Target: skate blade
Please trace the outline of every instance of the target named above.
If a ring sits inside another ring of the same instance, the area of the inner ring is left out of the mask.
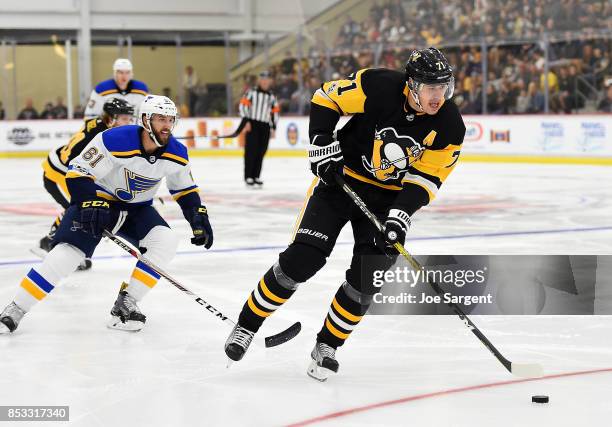
[[[126,322],[122,322],[120,318],[116,317],[112,317],[107,324],[107,328],[113,329],[134,332],[138,332],[144,327],[144,323],[136,321],[130,320]]]
[[[235,362],[230,358],[228,356],[227,360],[226,367],[228,370],[232,365]]]
[[[325,382],[331,374],[334,374],[335,372],[331,370],[318,365],[316,361],[312,360],[309,366],[307,371],[307,375],[316,380],[320,382]]]
[[[43,249],[39,247],[33,247],[35,248],[30,248],[30,252],[34,254],[36,256],[42,259],[44,259],[48,253],[48,252]]]

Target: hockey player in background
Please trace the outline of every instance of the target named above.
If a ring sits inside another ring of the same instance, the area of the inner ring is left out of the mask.
[[[100,82],[92,91],[84,113],[86,119],[94,118],[102,114],[103,106],[106,101],[113,98],[120,98],[125,100],[133,106],[137,115],[139,106],[148,93],[148,88],[146,84],[140,81],[133,79],[133,67],[131,61],[123,58],[118,58],[113,65],[113,78]]]
[[[373,286],[368,256],[386,254],[385,270],[393,264],[397,254],[392,245],[397,242],[403,243],[413,214],[433,200],[439,188],[456,165],[465,133],[465,126],[456,105],[449,101],[455,88],[452,68],[440,50],[430,48],[412,51],[404,73],[385,69],[362,69],[345,79],[324,83],[312,97],[309,128],[311,144],[309,155],[312,172],[316,175],[296,224],[292,242],[263,276],[244,304],[237,324],[226,341],[225,352],[230,359],[236,361],[242,358],[263,322],[293,295],[299,284],[305,282],[324,266],[344,225],[350,221],[355,241],[351,264],[331,303],[311,354],[312,361],[306,373],[321,382],[340,368],[334,354],[361,321],[378,289]],[[343,173],[346,180],[384,224],[384,231],[380,233],[336,183],[335,174]],[[341,115],[353,115],[346,125],[335,133],[334,129]]]
[[[119,98],[111,98],[105,102],[101,116],[86,121],[81,129],[73,135],[67,144],[51,151],[43,164],[43,181],[45,189],[64,210],[70,206],[70,195],[66,183],[66,175],[69,166],[69,162],[78,156],[86,145],[99,133],[111,128],[131,124],[135,108],[126,101]],[[47,235],[42,238],[39,243],[39,248],[32,251],[38,255],[43,256],[53,248],[53,238],[61,220],[61,214],[54,221]],[[92,267],[91,260],[87,257],[77,269],[86,270]]]
[[[140,116],[141,126],[131,125],[115,128],[98,134],[70,164],[66,178],[67,186],[71,196],[71,202],[55,234],[55,245],[41,264],[31,268],[21,282],[14,299],[0,315],[0,333],[14,332],[24,315],[43,299],[87,257],[91,257],[105,230],[121,235],[142,249],[150,261],[164,270],[175,254],[178,242],[176,237],[166,222],[151,205],[163,177],[170,192],[180,206],[193,231],[192,243],[209,249],[213,243],[213,234],[206,209],[202,204],[197,187],[192,176],[186,148],[171,135],[177,116],[176,106],[168,97],[148,95],[141,105]],[[147,320],[136,305],[156,284],[160,276],[139,260],[136,265],[128,282],[122,284],[117,298],[111,310],[111,318],[108,327],[138,332]]]

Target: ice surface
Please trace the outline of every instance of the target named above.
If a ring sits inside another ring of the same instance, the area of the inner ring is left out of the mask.
[[[0,337],[0,405],[70,405],[72,426],[128,425],[133,426],[285,425],[365,406],[362,410],[319,421],[312,425],[521,426],[609,425],[611,418],[612,371],[476,388],[471,387],[514,380],[454,316],[367,316],[337,355],[341,365],[339,374],[320,384],[305,375],[310,350],[351,256],[351,234],[347,226],[326,266],[263,326],[261,334],[272,334],[300,319],[304,331],[291,342],[273,349],[254,348],[228,371],[222,347],[229,328],[167,283],[161,282],[140,305],[149,318],[144,331],[135,334],[105,329],[104,325],[121,281],[127,279],[135,262],[110,242],[103,242],[97,250],[92,271],[75,273],[25,318],[16,334]],[[612,254],[612,168],[590,166],[481,164],[460,163],[432,205],[415,216],[406,247],[415,254]],[[193,168],[215,228],[215,247],[207,252],[189,244],[190,229],[170,197],[160,209],[182,240],[168,273],[235,318],[250,291],[290,239],[292,228],[311,180],[305,158],[268,158],[264,166],[265,190],[247,190],[242,183],[241,158],[195,158]],[[474,317],[474,321],[510,361],[543,363],[546,375],[612,368],[612,318],[604,316],[544,317]],[[47,231],[57,207],[42,186],[40,160],[0,160],[0,306],[11,301],[20,279],[37,259],[29,251]],[[532,394],[549,394],[549,405],[530,403]],[[444,395],[440,391],[469,388]]]

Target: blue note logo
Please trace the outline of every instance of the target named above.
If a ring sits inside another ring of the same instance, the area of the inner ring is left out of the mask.
[[[134,199],[136,194],[148,191],[159,183],[160,179],[149,178],[144,176],[139,175],[125,168],[126,189],[116,189],[115,194],[120,200],[128,202]]]

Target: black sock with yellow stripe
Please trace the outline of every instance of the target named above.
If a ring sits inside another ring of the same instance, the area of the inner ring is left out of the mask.
[[[362,294],[351,286],[346,281],[339,288],[333,299],[329,309],[321,331],[317,334],[317,342],[322,342],[327,344],[334,348],[341,346],[361,320],[367,311],[372,299],[371,296]]]
[[[277,263],[264,274],[258,285],[250,295],[241,312],[238,321],[239,325],[253,332],[257,332],[263,323],[265,319],[273,313],[293,295],[297,284],[282,273]]]

